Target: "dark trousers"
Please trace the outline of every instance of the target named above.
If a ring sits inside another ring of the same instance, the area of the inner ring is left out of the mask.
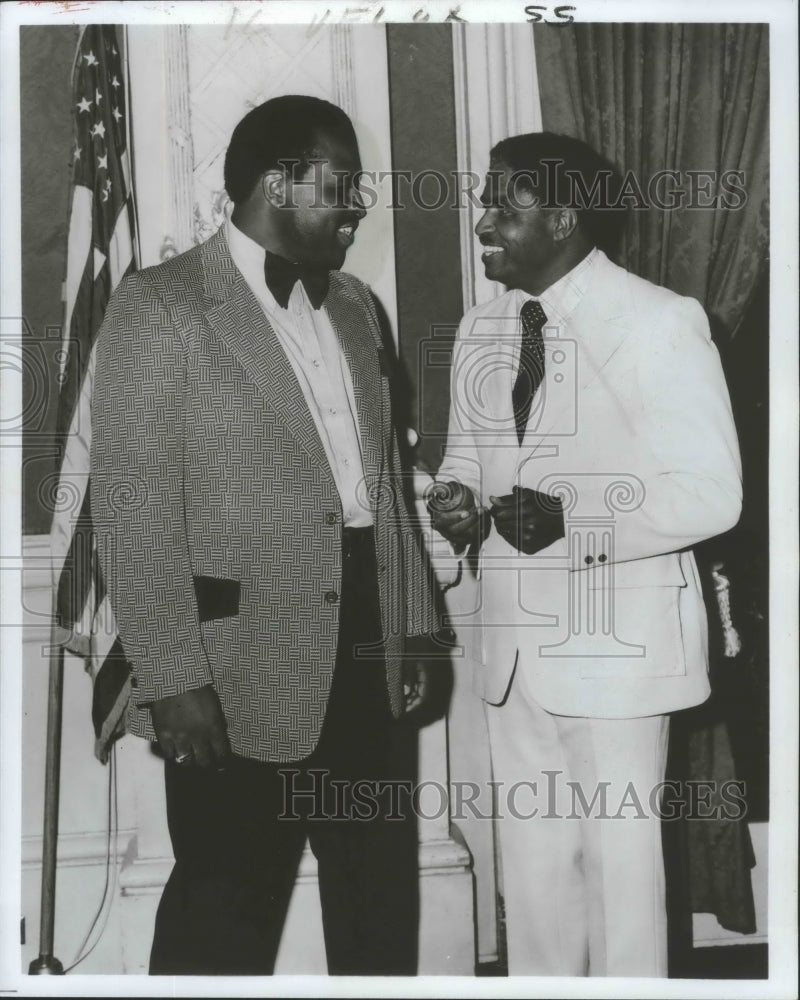
[[[293,764],[272,764],[233,756],[225,770],[217,773],[165,763],[167,811],[175,864],[159,905],[150,964],[150,974],[188,974],[271,975],[299,861],[307,836],[317,861],[328,971],[335,975],[414,975],[417,961],[418,891],[415,823],[404,788],[410,787],[413,732],[392,720],[386,687],[373,537],[370,529],[345,529],[338,651],[334,678],[319,743],[311,756]],[[371,657],[363,657],[363,646],[373,648]]]

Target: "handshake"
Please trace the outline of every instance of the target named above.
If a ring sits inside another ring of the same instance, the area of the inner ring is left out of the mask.
[[[493,527],[511,545],[524,554],[531,555],[547,547],[565,534],[561,499],[532,489],[513,486],[512,493],[500,497],[490,496],[491,507],[477,507],[473,491],[459,482],[437,482],[428,487],[425,498],[433,527],[460,552],[471,546],[478,549]]]

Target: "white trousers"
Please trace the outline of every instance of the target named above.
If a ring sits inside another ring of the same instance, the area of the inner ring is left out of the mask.
[[[577,718],[552,715],[532,700],[515,677],[502,706],[486,705],[494,780],[499,783],[497,804],[503,877],[509,970],[510,975],[613,976],[667,976],[664,868],[658,810],[660,784],[665,772],[669,721],[667,715],[617,720]]]

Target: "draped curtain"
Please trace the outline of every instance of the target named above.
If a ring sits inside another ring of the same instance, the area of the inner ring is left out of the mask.
[[[764,304],[768,262],[769,100],[768,25],[751,24],[608,24],[536,26],[534,38],[544,129],[584,139],[620,169],[630,211],[626,230],[616,254],[618,262],[640,276],[700,301],[706,309],[728,376],[743,447],[746,521],[757,524],[755,547],[767,551],[766,485],[760,458],[767,452],[766,432],[754,445],[753,456],[745,448],[753,399],[766,403],[766,365],[760,383],[751,369],[746,380],[741,371],[766,357],[759,339],[769,336],[765,325],[753,324],[752,302]],[[761,658],[761,703],[766,705],[767,665],[763,646],[766,588],[756,599],[754,638],[737,658],[727,659],[710,570],[742,565],[742,534],[734,533],[700,547],[699,561],[706,564],[704,583],[711,631],[712,697],[709,705],[677,715],[673,723],[671,776],[722,782],[735,776],[725,689],[738,666],[740,676]],[[664,838],[669,876],[686,911],[713,912],[724,927],[746,933],[756,930],[749,870],[754,861],[746,823],[723,819],[685,822],[676,840],[674,826]],[[746,574],[732,581],[731,602],[735,611],[753,584]],[[682,191],[683,207],[659,207],[679,200]],[[683,921],[684,934],[691,942],[691,925]],[[733,623],[742,629],[749,624],[746,616]],[[665,170],[675,172],[657,182],[653,179]],[[752,555],[753,531],[745,537]],[[748,469],[760,472],[748,481]]]
[[[654,192],[648,190],[655,176],[663,170],[679,171],[678,183],[664,177],[654,195],[666,202],[665,193],[676,186],[701,206],[717,194],[729,204],[745,200],[741,208],[641,208],[635,188],[629,201],[633,208],[620,259],[633,272],[702,302],[711,317],[715,333],[734,333],[766,263],[768,248],[769,87],[768,26],[755,24],[634,24],[539,25],[534,34],[544,129],[581,137],[615,163],[625,173],[632,171],[646,202]],[[744,199],[704,176],[710,172],[727,177],[726,186],[744,188]],[[741,184],[729,171],[743,171]]]

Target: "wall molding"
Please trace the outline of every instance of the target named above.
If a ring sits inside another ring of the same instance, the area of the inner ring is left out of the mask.
[[[335,101],[352,119],[356,117],[356,106],[357,96],[353,85],[354,79],[354,72],[352,48],[352,33],[349,25],[337,25],[332,28],[333,36],[332,50],[333,48]]]
[[[499,140],[510,135],[541,130],[542,121],[532,28],[529,24],[488,24],[454,24],[453,29],[457,164],[459,172],[482,175],[488,167],[488,151]],[[472,203],[480,191],[479,185],[460,213],[463,305],[466,311],[478,303],[488,301],[503,293],[503,287],[485,277],[474,230],[481,209]]]
[[[25,592],[46,590],[50,591],[52,584],[52,570],[54,559],[50,545],[50,536],[46,534],[22,535],[22,545],[21,566],[24,573],[23,584]],[[4,560],[4,565],[9,561]]]
[[[108,854],[109,837],[107,832],[90,831],[59,835],[57,859],[58,868],[89,865],[105,865]],[[111,838],[111,850],[110,855],[112,863],[123,863],[135,847],[136,830],[131,829],[117,831]],[[41,869],[43,846],[42,836],[27,836],[22,838],[21,847],[22,869]]]
[[[167,84],[167,111],[171,189],[172,230],[170,235],[178,252],[182,252],[190,248],[195,242],[193,180],[194,156],[189,99],[188,25],[175,25],[165,28],[165,57]]]
[[[120,888],[125,895],[133,895],[142,892],[149,894],[153,890],[163,888],[173,866],[173,857],[139,858],[135,853],[136,845],[131,832],[119,833],[117,859],[124,862],[120,878]],[[420,840],[418,855],[420,878],[470,872],[472,861],[470,853],[463,843],[453,838],[443,838],[429,841]],[[317,861],[307,844],[300,858],[297,874],[296,883],[317,883]],[[86,843],[81,843],[81,836],[70,838],[75,863],[89,863],[84,860],[101,835],[82,835]],[[105,861],[105,840],[102,854],[94,859]]]

